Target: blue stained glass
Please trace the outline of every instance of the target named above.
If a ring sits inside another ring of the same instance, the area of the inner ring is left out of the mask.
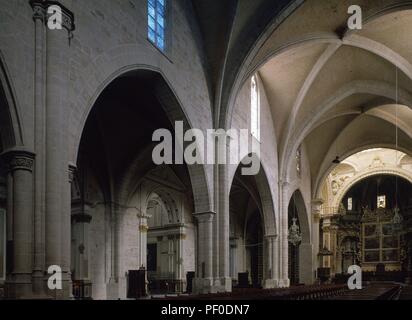
[[[148,28],[148,35],[149,39],[153,42],[155,42],[156,38],[156,34],[154,30],[150,28]]]
[[[160,38],[158,38],[157,41],[157,45],[162,51],[164,48],[164,40]]]
[[[158,5],[156,6],[158,14],[162,16],[164,16],[164,6],[158,3]]]
[[[150,29],[151,28],[155,30],[156,26],[155,28],[155,20],[151,17],[149,15],[148,21]]]
[[[148,0],[148,36],[149,40],[155,44],[159,49],[163,51],[165,47],[165,29],[166,23],[165,10],[166,0]]]
[[[164,30],[158,23],[157,28],[157,34],[162,37],[163,37],[164,33]]]
[[[155,18],[155,10],[154,6],[149,5],[148,9],[149,15],[154,18]]]
[[[158,17],[157,21],[162,28],[164,27],[164,21],[163,17],[159,16]]]

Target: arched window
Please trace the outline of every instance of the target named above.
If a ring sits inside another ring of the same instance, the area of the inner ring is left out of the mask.
[[[165,41],[166,17],[166,4],[167,0],[148,0],[148,39],[158,48],[162,51],[165,51],[166,44]]]
[[[260,140],[260,100],[259,89],[256,75],[251,78],[251,133],[259,142]]]

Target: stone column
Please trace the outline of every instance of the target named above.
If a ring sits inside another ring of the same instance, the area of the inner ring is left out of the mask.
[[[279,280],[279,287],[289,287],[290,283],[288,271],[288,250],[289,246],[288,239],[288,207],[289,203],[288,194],[290,184],[287,182],[283,182],[281,181],[279,185],[280,201],[280,239],[279,243],[280,247],[279,249],[280,263],[280,272],[281,276]]]
[[[313,259],[313,244],[309,243],[302,243],[299,247],[299,276],[300,282],[306,284],[304,285],[309,285],[313,284],[314,280]]]
[[[237,279],[238,275],[238,262],[237,264],[238,256],[238,245],[237,243],[238,239],[236,238],[231,238],[230,241],[230,276],[232,279]]]
[[[92,218],[88,205],[82,204],[78,206],[73,208],[71,218],[72,223],[73,243],[74,248],[73,253],[75,254],[74,261],[74,279],[82,281],[89,281],[89,228]]]
[[[46,182],[45,199],[45,232],[46,252],[45,263],[46,269],[52,265],[63,266],[63,244],[62,225],[68,221],[68,214],[67,209],[70,204],[70,198],[68,194],[68,180],[67,176],[69,135],[68,130],[70,111],[70,106],[68,102],[68,95],[70,87],[69,80],[69,39],[74,28],[74,16],[71,12],[57,1],[31,1],[43,5],[45,10],[52,4],[60,6],[62,13],[62,29],[51,30],[47,28],[46,95],[46,106],[45,117],[46,127],[45,178]],[[53,296],[60,298],[68,298],[62,296],[63,292],[57,292],[57,296],[53,291]]]
[[[230,214],[229,213],[229,201],[228,174],[228,165],[218,165],[219,175],[219,181],[218,185],[219,191],[219,206],[218,215],[219,237],[219,276],[220,284],[217,289],[219,291],[228,292],[232,292],[232,287],[231,278],[229,274],[229,248],[230,244],[229,240],[230,236],[229,221]]]
[[[267,259],[266,277],[264,285],[265,288],[276,288],[279,286],[279,282],[278,259],[278,241],[277,243],[278,235],[266,235],[265,237],[267,245],[267,255],[266,259]]]
[[[329,218],[325,218],[323,221],[323,248],[324,248],[330,251],[331,250],[330,237],[330,232],[331,222]],[[327,257],[323,257],[323,263],[322,267],[325,268],[330,268],[331,266],[330,258],[329,256]]]
[[[34,253],[33,276],[33,290],[36,295],[40,297],[45,297],[44,283],[45,259],[45,236],[44,232],[45,224],[45,166],[46,126],[45,122],[46,104],[46,98],[45,94],[46,86],[46,54],[47,50],[46,41],[46,25],[47,13],[43,3],[39,1],[32,1],[33,17],[35,28],[35,50],[34,54],[35,60],[34,83],[34,92],[35,96],[34,107],[34,113],[35,117],[34,122],[35,126],[34,131],[34,141],[36,156],[34,175]]]
[[[147,265],[147,242],[149,226],[148,225],[148,221],[151,217],[152,216],[145,214],[147,213],[138,213],[137,215],[139,223],[139,235],[140,263],[139,268],[143,267],[146,271],[146,290],[144,291],[148,292]]]
[[[28,299],[33,298],[32,278],[33,262],[33,177],[32,173],[34,164],[34,154],[30,152],[22,150],[14,150],[6,153],[4,156],[8,165],[8,169],[11,174],[13,182],[13,187],[12,192],[8,198],[9,203],[8,208],[12,208],[13,222],[12,235],[12,244],[9,249],[13,252],[9,255],[13,258],[11,274],[9,274],[6,282],[7,292],[7,297],[13,299]]]
[[[140,258],[140,266],[138,267],[143,267],[147,269],[147,233],[149,229],[148,224],[148,219],[152,216],[150,216],[146,214],[139,214],[137,215],[139,222],[139,228]]]
[[[71,235],[72,237],[71,228],[72,223],[71,200],[71,186],[73,182],[76,169],[76,165],[70,164],[68,167],[68,175],[66,185],[66,189],[64,193],[65,198],[63,203],[67,206],[63,208],[62,236],[62,266],[63,294],[63,298],[72,298],[72,290],[71,267]]]
[[[175,236],[176,259],[176,280],[178,281],[177,292],[183,292],[184,290],[184,285],[185,281],[184,272],[183,261],[184,263],[183,241],[185,240],[186,236],[184,232],[183,228],[180,228],[179,234]]]
[[[332,278],[336,275],[337,271],[337,265],[339,258],[340,253],[338,252],[337,247],[337,236],[338,230],[337,226],[333,224],[330,228],[330,251],[334,252],[330,262],[331,272],[331,276]]]
[[[7,196],[6,207],[7,205],[6,212],[6,257],[10,256],[13,251],[13,236],[14,238],[13,231],[13,175],[11,171],[7,171]],[[13,261],[10,259],[6,259],[6,276],[12,272],[13,268]]]
[[[211,293],[213,285],[213,266],[212,268],[213,258],[212,241],[213,221],[215,216],[215,212],[207,212],[203,213],[195,213],[194,215],[198,222],[198,246],[197,255],[198,253],[197,262],[196,278],[194,281],[194,292],[199,294],[204,293]]]
[[[323,202],[323,200],[319,199],[316,199],[312,200],[312,232],[313,254],[313,267],[317,275],[317,269],[322,266],[319,265],[318,256],[320,248],[320,221],[321,213]]]

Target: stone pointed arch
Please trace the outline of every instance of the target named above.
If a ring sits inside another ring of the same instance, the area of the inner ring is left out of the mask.
[[[0,150],[10,149],[10,148],[23,145],[23,131],[20,120],[18,109],[18,105],[11,80],[1,52],[0,53]]]
[[[302,243],[311,243],[311,221],[309,221],[309,216],[302,193],[300,189],[296,189],[291,195],[289,202],[289,204],[293,201],[295,204],[299,221],[301,233],[302,233]]]
[[[254,156],[258,162],[260,160],[260,169],[258,174],[253,177],[256,184],[257,189],[257,193],[252,190],[248,190],[251,195],[257,203],[262,215],[262,220],[264,225],[263,229],[266,235],[278,235],[279,231],[278,226],[278,217],[275,210],[274,193],[272,189],[268,178],[267,171],[264,165],[260,159],[256,154],[246,156],[249,157]],[[235,170],[229,178],[229,184],[231,188],[235,175],[237,170]],[[240,164],[236,167],[239,169],[241,165]]]
[[[144,202],[144,210],[150,206],[150,202],[154,200],[160,202],[167,216],[169,223],[173,223],[176,224],[181,223],[181,213],[178,208],[175,200],[172,195],[168,192],[161,186],[157,186],[147,194],[147,196]]]
[[[398,175],[408,181],[412,182],[412,174],[409,172],[396,166],[397,167],[389,167],[386,171],[380,167],[370,170],[362,171],[356,174],[353,179],[355,179],[361,175],[365,175],[364,178],[368,177],[368,172],[370,175],[383,174],[388,173],[386,174]],[[393,144],[379,143],[374,144],[368,144],[355,148],[354,148],[343,154],[342,159],[347,159],[356,154],[363,151],[370,149],[380,148],[387,149],[393,149]],[[328,168],[317,178],[316,183],[314,188],[314,192],[315,198],[322,199],[322,187],[324,182],[327,178],[329,174],[333,171],[333,166],[331,163]],[[411,157],[411,151],[406,149],[401,146],[398,146],[398,151],[405,153],[404,157]],[[348,183],[353,180],[351,178]],[[341,202],[337,202],[338,204]],[[338,193],[341,194],[341,192]]]
[[[159,69],[153,67],[136,65],[124,67],[110,75],[97,90],[93,96],[79,122],[79,127],[75,130],[76,134],[72,147],[73,149],[71,157],[77,159],[81,139],[89,114],[100,96],[109,85],[118,78],[132,76],[139,73],[144,73],[152,83],[155,95],[160,104],[173,127],[176,121],[183,121],[185,131],[193,127],[189,118],[182,107],[182,104],[170,83],[164,75]],[[213,205],[213,200],[207,173],[207,169],[205,165],[193,165],[187,167],[192,185],[195,209],[196,212],[205,212],[212,211]],[[125,194],[118,194],[115,198],[125,200]]]

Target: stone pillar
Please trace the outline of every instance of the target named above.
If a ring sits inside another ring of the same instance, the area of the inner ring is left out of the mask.
[[[323,221],[323,248],[329,250],[330,252],[331,248],[330,237],[330,232],[331,222],[329,218],[325,218]],[[331,259],[328,255],[327,257],[323,257],[323,261],[322,267],[325,268],[330,268],[331,266]]]
[[[230,292],[232,291],[232,287],[231,278],[229,274],[229,248],[230,244],[229,239],[230,239],[229,218],[230,217],[229,210],[229,194],[227,170],[228,166],[226,165],[218,165],[219,175],[219,206],[218,215],[219,237],[219,278],[220,282],[217,286],[217,291]]]
[[[138,267],[143,267],[147,269],[147,233],[149,229],[148,224],[148,220],[151,216],[144,214],[138,214],[139,228],[140,257],[139,262],[140,260],[140,266]]]
[[[230,241],[230,276],[232,279],[232,283],[233,281],[233,279],[237,279],[238,275],[238,262],[237,264],[238,256],[238,247],[237,243],[238,239],[236,238],[231,238]]]
[[[122,212],[120,206],[115,203],[116,202],[111,202],[110,207],[110,271],[109,280],[107,286],[107,298],[113,300],[117,300],[120,296],[119,280],[120,272],[120,256],[119,252],[120,246],[120,219]]]
[[[310,243],[302,243],[299,247],[299,276],[300,282],[306,285],[310,285],[313,284],[314,280],[313,259],[313,245]]]
[[[11,250],[12,264],[11,274],[9,274],[6,281],[7,297],[13,299],[30,299],[34,297],[32,283],[33,259],[33,177],[32,173],[34,164],[34,154],[30,152],[22,150],[13,150],[4,154],[9,171],[13,180],[11,194],[8,195],[8,208],[12,208],[13,221],[12,234],[12,245],[7,249]]]
[[[34,175],[34,253],[33,276],[33,290],[36,295],[44,298],[45,294],[44,270],[45,272],[45,236],[44,232],[45,224],[45,164],[46,128],[45,118],[46,108],[46,98],[45,94],[46,86],[46,54],[47,50],[46,41],[46,25],[47,13],[43,3],[39,1],[32,1],[33,17],[35,28],[35,50],[34,54],[35,60],[34,83],[34,92],[35,96],[34,105],[34,126],[34,141],[36,156]]]
[[[6,218],[6,257],[11,256],[10,251],[12,254],[13,248],[13,192],[13,175],[11,171],[7,171],[7,185]],[[13,261],[10,259],[6,259],[6,275],[11,274],[13,267]]]
[[[73,260],[74,264],[73,268],[74,272],[74,280],[85,281],[91,280],[89,278],[89,229],[90,223],[92,219],[88,205],[84,204],[80,204],[80,205],[73,208],[71,217],[72,225],[73,250],[74,258]]]
[[[71,199],[71,186],[73,182],[76,169],[76,165],[70,164],[68,167],[68,173],[65,192],[63,193],[66,198],[64,200],[64,204],[66,205],[63,209],[62,237],[62,267],[63,293],[63,297],[71,299],[73,297],[72,292],[71,265],[71,246],[72,234],[71,230],[72,222]]]
[[[183,261],[184,263],[183,241],[185,240],[186,236],[184,232],[183,228],[181,228],[179,234],[175,236],[176,258],[176,280],[178,281],[177,292],[183,292],[184,290],[184,285],[185,281],[184,270]]]
[[[139,241],[140,257],[139,261],[140,263],[139,268],[143,267],[144,268],[146,269],[146,287],[145,291],[148,292],[147,266],[147,242],[149,226],[148,225],[148,221],[151,217],[151,216],[144,213],[138,213],[137,215],[139,223]],[[119,293],[122,294],[122,292]]]
[[[277,288],[279,285],[278,257],[278,235],[266,235],[265,237],[267,245],[266,244],[267,249],[267,253],[266,260],[267,258],[266,278],[264,284],[264,288]]]
[[[47,42],[46,81],[46,106],[45,117],[46,127],[45,178],[46,182],[45,197],[45,236],[46,250],[45,265],[46,269],[52,265],[63,266],[64,259],[62,250],[64,241],[62,231],[63,224],[68,222],[68,214],[67,209],[70,204],[70,200],[67,175],[69,134],[68,129],[70,113],[70,106],[68,102],[68,95],[70,87],[69,80],[69,54],[70,50],[69,39],[74,29],[74,16],[71,12],[57,1],[31,1],[43,6],[45,11],[51,4],[60,6],[62,13],[62,29],[51,30],[46,28]],[[63,296],[64,292],[60,291],[51,293],[56,299],[68,298],[67,296]]]
[[[279,243],[280,247],[279,249],[280,263],[280,270],[279,287],[290,287],[290,281],[288,271],[288,250],[289,246],[288,239],[288,208],[289,202],[288,195],[290,183],[286,182],[280,182],[279,186],[280,200],[280,239]]]
[[[212,267],[213,259],[212,241],[213,231],[213,221],[215,216],[215,212],[206,212],[204,213],[195,213],[194,215],[198,222],[198,246],[197,255],[198,253],[197,262],[196,279],[194,279],[194,293],[202,294],[203,293],[211,293],[213,285],[213,265]]]
[[[313,267],[317,275],[317,269],[322,266],[319,265],[318,256],[320,248],[320,221],[321,213],[323,202],[323,200],[319,199],[316,199],[312,200],[312,232],[313,254]]]
[[[338,261],[341,260],[339,256],[340,256],[340,252],[338,252],[337,247],[337,238],[338,230],[337,226],[333,224],[330,228],[330,249],[328,250],[332,251],[333,255],[330,262],[331,272],[331,278],[332,278],[336,275],[338,271],[337,269],[338,265]]]

